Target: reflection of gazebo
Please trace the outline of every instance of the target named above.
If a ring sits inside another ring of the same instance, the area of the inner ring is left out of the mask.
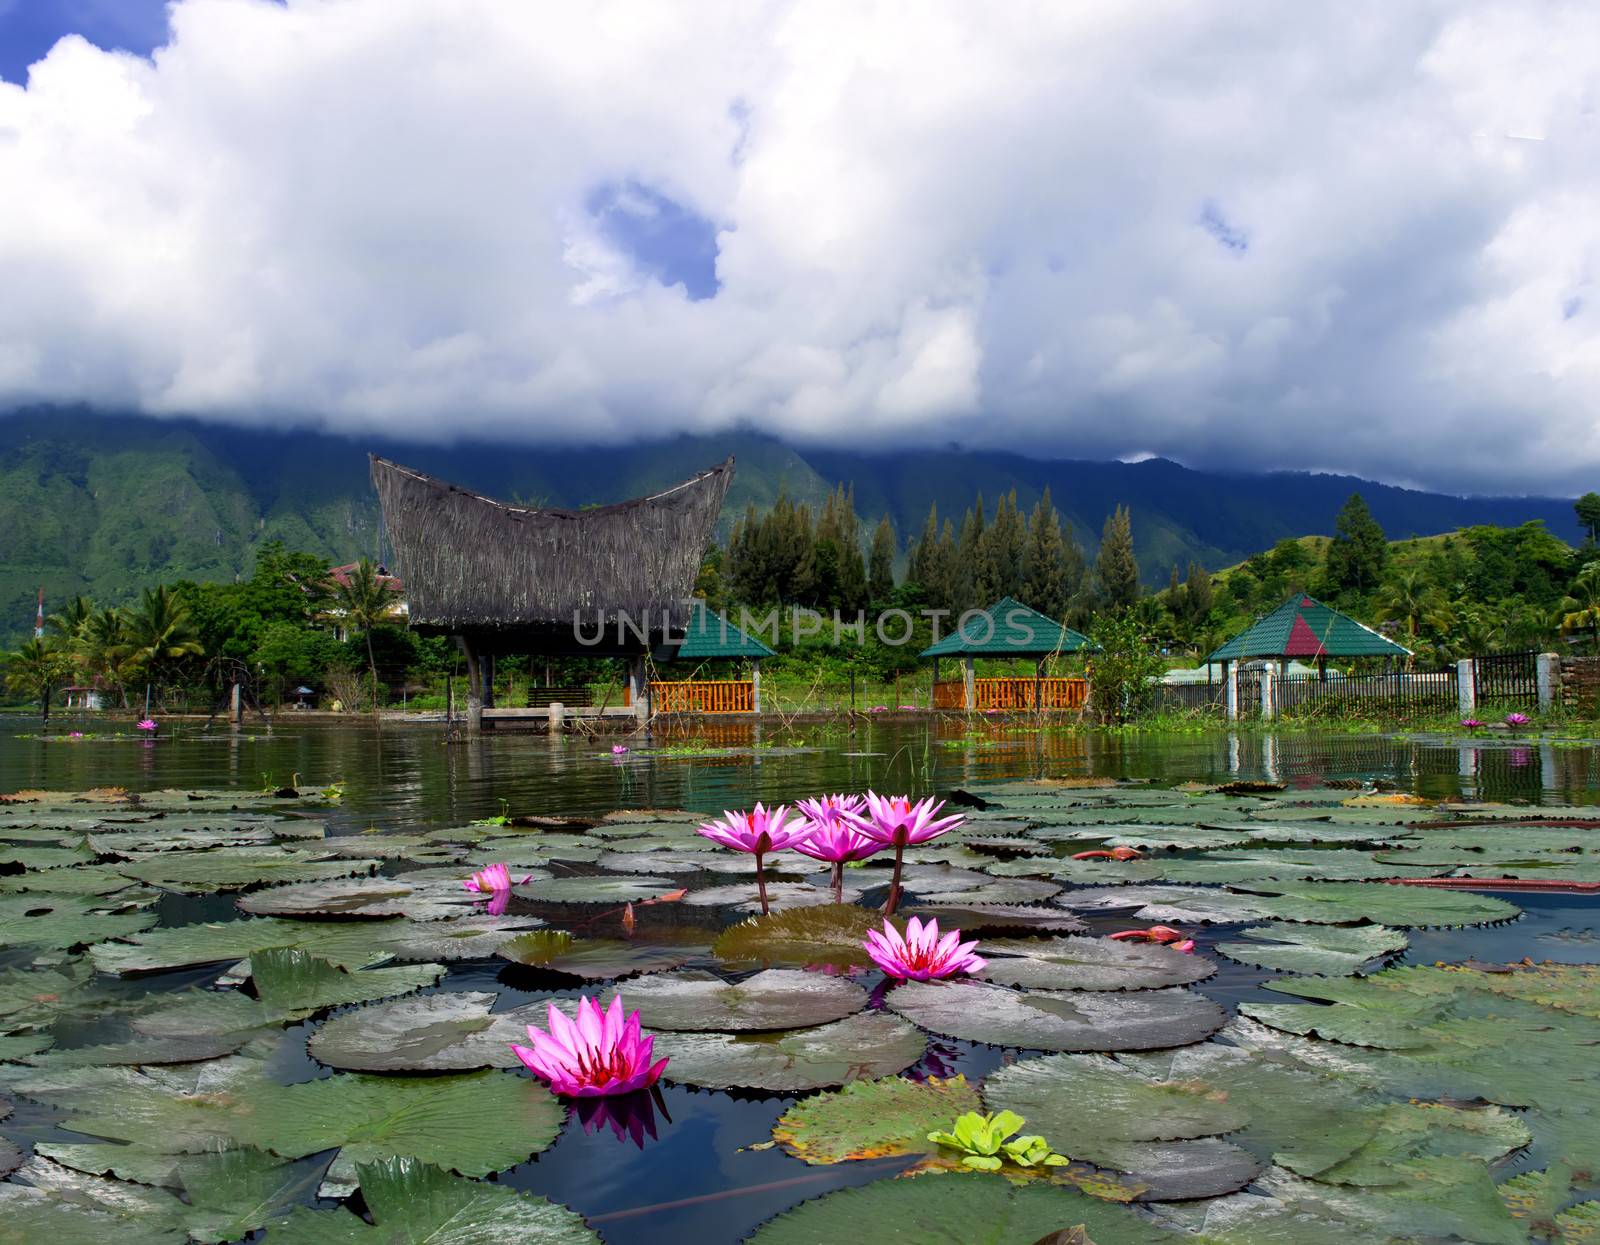
[[[1315,664],[1320,674],[1324,672],[1326,658],[1383,657],[1410,657],[1410,651],[1371,628],[1305,594],[1296,594],[1276,609],[1256,620],[1250,627],[1224,644],[1207,658],[1207,663],[1222,663],[1224,683],[1228,679],[1229,665],[1254,659],[1277,662],[1279,678],[1284,675],[1290,658]]]
[[[770,647],[728,622],[723,614],[713,614],[702,605],[696,605],[682,639],[672,642],[666,661],[750,661],[749,679],[654,680],[649,684],[654,713],[687,712],[714,713],[739,712],[760,713],[760,660],[776,655]]]
[[[1081,651],[1091,646],[1088,638],[1008,596],[986,610],[967,612],[954,632],[923,651],[922,656],[933,658],[933,708],[940,709],[990,710],[1081,709],[1087,695],[1087,681],[1081,678],[1045,677],[1044,670],[1049,657]],[[975,657],[1037,658],[1033,677],[975,677]],[[963,666],[963,678],[941,682],[937,676],[940,657],[961,657]]]

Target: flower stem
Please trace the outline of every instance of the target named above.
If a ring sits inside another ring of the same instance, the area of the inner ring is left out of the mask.
[[[903,844],[896,842],[895,847],[895,858],[890,891],[884,912],[884,916],[893,916],[897,906],[900,892],[900,884],[902,869]]]
[[[842,904],[843,861],[834,861],[832,868],[832,883],[834,894],[834,904]]]
[[[765,883],[763,865],[763,853],[758,850],[755,854],[758,889],[762,914],[768,916],[769,910],[767,892]]]

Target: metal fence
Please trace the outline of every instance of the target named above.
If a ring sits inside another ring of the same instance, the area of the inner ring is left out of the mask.
[[[1475,699],[1478,704],[1520,704],[1537,705],[1538,699],[1537,653],[1531,650],[1476,657],[1474,662],[1475,674]]]
[[[1280,715],[1301,716],[1378,709],[1402,715],[1423,712],[1450,712],[1458,706],[1457,672],[1452,668],[1427,672],[1400,672],[1366,675],[1329,674],[1326,678],[1310,677],[1280,680],[1275,687],[1277,709]]]

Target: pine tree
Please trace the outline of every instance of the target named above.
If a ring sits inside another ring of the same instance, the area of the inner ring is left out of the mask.
[[[894,588],[893,566],[897,548],[897,541],[889,516],[885,512],[876,528],[872,539],[869,563],[868,583],[870,599],[875,602],[883,602],[889,600]]]
[[[1118,506],[1105,523],[1095,568],[1096,587],[1103,606],[1115,613],[1130,607],[1140,596],[1140,586],[1138,565],[1135,558],[1130,515],[1126,506]]]
[[[958,611],[962,608],[958,603],[957,596],[959,588],[957,580],[958,546],[952,520],[945,518],[938,542],[933,548],[929,563],[928,580],[924,586],[926,602],[930,608]]]
[[[813,603],[822,607],[854,611],[867,603],[867,577],[861,551],[860,528],[853,502],[853,490],[841,484],[827,499],[815,530],[817,580],[813,590]]]
[[[1387,557],[1387,541],[1384,533],[1359,493],[1352,493],[1340,511],[1335,524],[1335,533],[1326,554],[1326,571],[1329,582],[1336,592],[1367,593],[1376,588],[1382,576]]]
[[[1022,591],[1027,534],[1017,506],[1015,490],[1000,497],[994,521],[987,527],[981,543],[977,593],[980,604],[985,607],[1006,596],[1018,596]]]
[[[1068,586],[1068,554],[1059,519],[1046,488],[1029,516],[1024,561],[1021,600],[1055,620],[1064,619],[1068,600],[1075,585]]]
[[[930,579],[932,559],[936,558],[940,531],[936,503],[930,509],[919,539],[911,550],[908,565],[908,580],[923,589],[925,597],[930,590]]]
[[[985,521],[983,496],[979,492],[974,507],[966,512],[956,547],[952,579],[951,608],[959,613],[972,608],[981,608],[989,603],[979,601],[980,579]]]

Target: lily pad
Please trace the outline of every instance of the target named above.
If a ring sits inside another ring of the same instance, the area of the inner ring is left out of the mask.
[[[841,968],[866,967],[872,963],[862,943],[869,931],[881,929],[882,917],[853,904],[827,906],[807,907],[750,919],[725,929],[712,946],[712,953],[726,962],[756,962],[769,966],[827,965]]]
[[[1328,976],[1351,975],[1377,958],[1403,951],[1410,942],[1404,932],[1381,925],[1344,926],[1274,923],[1241,930],[1240,936],[1251,941],[1218,943],[1215,950],[1231,959],[1264,968],[1293,973]]]
[[[208,1245],[241,1239],[314,1196],[326,1165],[326,1160],[288,1162],[255,1149],[241,1148],[213,1154],[186,1156],[176,1164],[176,1178],[190,1205],[182,1214],[191,1239]]]
[[[1079,911],[1100,912],[1126,912],[1132,921],[1186,924],[1243,922],[1271,917],[1276,913],[1266,902],[1252,895],[1244,895],[1212,887],[1173,885],[1084,888],[1071,890],[1056,897],[1055,902]]]
[[[791,1093],[895,1075],[920,1060],[925,1048],[924,1038],[913,1026],[883,1012],[866,1012],[826,1025],[791,1032],[730,1034],[694,1033],[663,1033],[657,1037],[653,1052],[670,1060],[664,1075],[669,1081],[708,1088],[744,1088]]]
[[[981,974],[985,979],[1006,985],[1057,990],[1140,990],[1191,984],[1215,974],[1215,964],[1203,957],[1183,953],[1166,946],[1093,938],[1070,937],[1045,940],[989,940],[981,947],[989,962]]]
[[[550,878],[515,887],[513,893],[519,897],[539,902],[570,904],[620,904],[658,898],[677,888],[677,884],[665,877],[642,875],[599,875]]]
[[[968,981],[903,982],[888,993],[887,1002],[892,1009],[935,1033],[996,1045],[1055,1051],[1107,1051],[1163,1048],[1200,1041],[1222,1027],[1227,1017],[1220,1007],[1205,997],[1180,989],[1143,991],[1121,996],[1090,992],[1031,991],[1025,994],[987,982]]]
[[[404,916],[418,921],[470,914],[477,896],[461,887],[462,870],[451,885],[445,882],[417,883],[387,877],[347,878],[294,884],[257,891],[239,898],[237,907],[254,915],[286,917],[359,917],[374,918]]]
[[[760,901],[755,883],[738,883],[694,890],[685,897],[684,902],[690,906],[733,907],[740,911],[755,913],[760,911]],[[771,912],[779,912],[804,907],[813,907],[833,904],[834,894],[831,887],[800,883],[768,882],[767,889]],[[862,889],[848,883],[842,892],[845,904],[852,904],[862,896]]]
[[[619,979],[635,975],[667,971],[678,968],[706,951],[704,946],[636,943],[618,939],[576,939],[567,932],[542,930],[520,934],[499,946],[494,954],[515,963],[544,968],[591,980]]]
[[[374,871],[377,860],[355,858],[328,859],[326,852],[295,848],[271,847],[249,847],[162,855],[148,861],[121,866],[121,873],[158,888],[190,894],[201,894],[242,889],[263,884],[314,881]]]
[[[839,977],[786,969],[769,969],[731,983],[711,973],[694,969],[648,977],[629,983],[623,991],[628,1008],[637,1008],[646,1029],[674,1031],[774,1031],[823,1024],[862,1010],[868,1000],[865,989]]]
[[[0,896],[0,946],[29,946],[64,949],[137,934],[155,924],[155,913],[139,910],[111,911],[118,906],[115,899],[41,893],[35,894]]]
[[[348,1074],[286,1086],[257,1086],[249,1093],[247,1110],[233,1113],[239,1141],[292,1159],[339,1147],[341,1162],[359,1164],[390,1156],[411,1157],[467,1175],[482,1176],[519,1164],[553,1143],[565,1119],[565,1107],[540,1084],[504,1071],[488,1071],[433,1077],[389,1077]]]
[[[839,1090],[806,1098],[789,1108],[774,1125],[773,1138],[789,1153],[811,1165],[903,1155],[936,1153],[937,1144],[928,1140],[927,1133],[947,1127],[957,1116],[982,1109],[977,1091],[960,1075],[948,1079],[930,1078],[918,1081],[897,1078],[849,1083]]]
[[[347,1012],[327,1020],[312,1036],[308,1045],[312,1057],[329,1066],[345,1070],[368,1072],[424,1071],[466,1071],[484,1068],[514,1068],[520,1065],[509,1045],[514,1042],[527,1045],[527,1024],[545,1027],[548,1009],[540,1003],[496,1014],[490,1011],[499,997],[493,993],[448,991]]]
[[[1085,932],[1089,927],[1082,919],[1058,909],[1000,904],[969,904],[954,906],[942,903],[916,906],[915,913],[924,920],[936,918],[943,929],[959,929],[967,936],[983,933],[1000,931],[1066,934]]]
[[[1282,920],[1336,924],[1366,921],[1404,928],[1431,926],[1469,926],[1508,920],[1520,915],[1520,909],[1501,899],[1469,892],[1383,884],[1323,882],[1319,883],[1265,883],[1248,886],[1270,910],[1270,914]]]
[[[1038,1245],[1063,1239],[1057,1234],[1080,1225],[1092,1245],[1181,1245],[1192,1237],[1143,1220],[1134,1212],[1068,1188],[1035,1181],[1018,1187],[994,1176],[974,1174],[928,1174],[911,1179],[885,1179],[860,1187],[836,1190],[777,1216],[749,1238],[749,1245],[816,1245],[820,1242],[852,1242],[869,1238],[884,1245]]]
[[[362,1196],[373,1218],[371,1225],[347,1209],[315,1211],[299,1206],[289,1217],[273,1225],[268,1235],[275,1245],[359,1245],[486,1245],[490,1242],[516,1242],[520,1245],[599,1245],[600,1239],[575,1212],[545,1199],[506,1188],[456,1177],[437,1167],[406,1158],[394,1158],[357,1166]]]
[[[7,1183],[0,1184],[0,1243],[26,1245],[39,1241],[88,1242],[115,1240],[121,1245],[181,1245],[187,1238],[180,1225],[185,1207],[172,1193],[81,1173],[36,1156],[26,1162]]]

